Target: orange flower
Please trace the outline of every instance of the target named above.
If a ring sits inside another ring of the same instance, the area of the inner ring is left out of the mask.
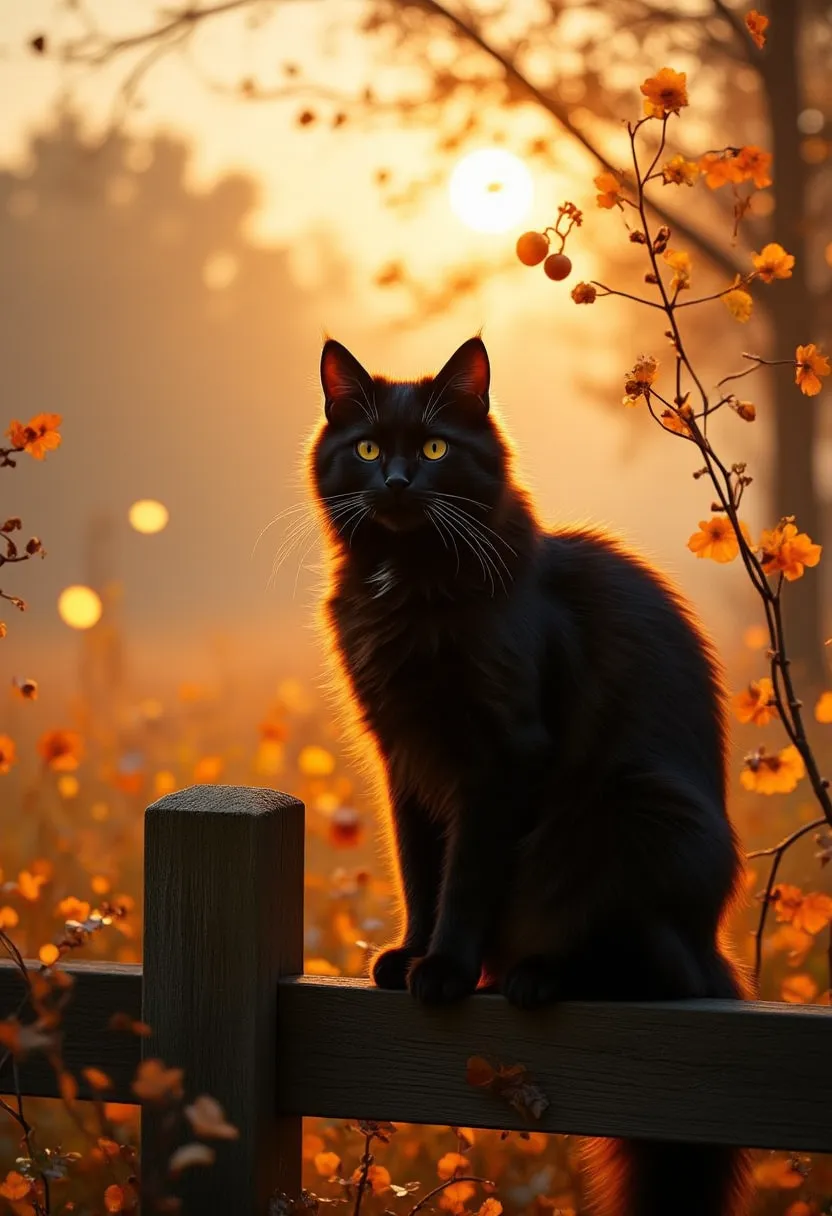
[[[87,1067],[81,1071],[90,1088],[98,1092],[105,1092],[113,1087],[113,1083],[110,1077],[101,1070],[95,1067]]]
[[[46,876],[42,874],[35,874],[28,870],[24,870],[19,873],[17,886],[19,895],[23,898],[30,902],[36,902],[40,895],[41,887],[48,881]]]
[[[52,770],[58,772],[70,772],[76,770],[84,753],[83,740],[77,732],[63,729],[56,729],[45,732],[40,738],[37,745],[38,753]]]
[[[472,1198],[476,1191],[475,1185],[470,1182],[455,1182],[445,1188],[439,1198],[439,1207],[457,1216],[465,1212],[465,1206],[468,1200]]]
[[[699,164],[700,170],[705,176],[706,185],[713,190],[719,189],[728,182],[737,183],[742,180],[742,173],[734,156],[723,152],[710,152],[700,158]]]
[[[758,1187],[764,1188],[790,1189],[802,1186],[805,1181],[804,1174],[794,1167],[794,1163],[792,1157],[780,1157],[761,1160],[754,1167],[754,1180]]]
[[[573,289],[571,293],[571,297],[576,304],[591,304],[595,302],[597,295],[597,289],[591,283],[579,282]]]
[[[674,276],[670,284],[671,291],[676,292],[690,287],[691,267],[690,254],[685,251],[675,251],[668,248],[663,255],[663,260],[674,270]]]
[[[832,692],[826,690],[819,698],[815,706],[814,714],[817,721],[824,724],[832,723]]]
[[[8,773],[16,758],[16,746],[14,742],[8,735],[2,734],[0,737],[0,774]]]
[[[677,154],[661,168],[664,184],[683,184],[692,187],[700,174],[700,167],[697,162],[686,160],[681,154]]]
[[[760,680],[750,682],[747,688],[732,699],[736,717],[742,723],[752,723],[756,726],[763,726],[779,714],[773,700],[774,694],[773,684],[770,678],[763,676]]]
[[[26,424],[13,419],[6,433],[14,448],[24,450],[38,460],[43,460],[48,451],[56,449],[61,444],[61,437],[57,430],[63,420],[61,414],[42,413],[35,416]]]
[[[785,279],[791,277],[795,261],[794,256],[786,252],[779,243],[774,242],[766,245],[759,254],[752,254],[752,263],[757,271],[758,277],[768,284],[777,279]]]
[[[636,406],[644,396],[657,377],[659,365],[655,357],[647,355],[640,355],[625,379],[625,396],[622,403],[629,406]]]
[[[725,516],[714,516],[708,521],[699,521],[700,531],[689,537],[688,548],[699,558],[709,558],[719,563],[727,563],[735,559],[739,552],[739,543],[730,520]],[[743,536],[748,540],[748,532],[745,524],[741,522],[740,526]]]
[[[362,836],[362,824],[360,816],[355,809],[348,807],[338,807],[333,812],[329,820],[328,838],[331,845],[341,848],[354,846],[358,844]]]
[[[159,1101],[169,1097],[178,1100],[182,1098],[183,1091],[182,1082],[184,1073],[182,1068],[166,1068],[161,1059],[151,1058],[143,1061],[138,1067],[132,1088],[136,1096],[143,1101]]]
[[[51,943],[49,943],[40,947],[38,954],[39,959],[42,964],[47,967],[52,966],[57,961],[60,956],[60,952],[57,946]]]
[[[733,287],[720,298],[733,318],[741,323],[745,323],[751,318],[753,307],[753,299],[749,292],[740,285],[741,281],[738,275]]]
[[[813,543],[807,533],[799,533],[795,524],[789,519],[784,519],[775,529],[763,531],[760,543],[763,571],[767,574],[782,572],[788,581],[795,581],[803,576],[806,567],[818,566],[823,547]]]
[[[337,1153],[329,1151],[320,1151],[314,1157],[314,1165],[317,1172],[321,1177],[327,1179],[335,1177],[339,1172],[341,1165],[341,1160]]]
[[[468,1158],[456,1152],[448,1152],[441,1158],[437,1164],[437,1170],[439,1178],[444,1181],[449,1180],[455,1176],[464,1173],[470,1169],[470,1162]]]
[[[66,920],[71,920],[81,922],[85,921],[90,915],[90,904],[86,901],[82,901],[74,897],[67,897],[59,903],[56,910],[56,914]]]
[[[739,180],[745,181],[751,180],[758,189],[766,188],[772,184],[770,173],[773,157],[771,153],[767,152],[755,145],[743,146],[737,155],[733,158],[733,162],[739,175]]]
[[[19,1201],[25,1199],[32,1188],[32,1183],[26,1178],[16,1171],[9,1171],[6,1176],[4,1181],[0,1186],[0,1195],[11,1201]]]
[[[609,209],[620,205],[622,186],[615,174],[606,170],[594,178],[594,183],[599,193],[595,196],[598,208]]]
[[[830,374],[829,358],[818,351],[814,342],[806,345],[798,346],[796,352],[796,365],[795,382],[800,388],[804,395],[811,396],[817,395],[822,387],[820,378]]]
[[[656,75],[645,80],[639,88],[645,98],[644,110],[645,116],[663,118],[670,113],[679,113],[680,109],[689,104],[686,88],[686,74],[677,72],[665,66]]]
[[[690,428],[680,413],[670,408],[665,408],[659,417],[664,428],[675,433],[686,436],[690,436],[692,432]]]
[[[763,794],[791,793],[805,774],[805,765],[796,747],[790,745],[778,753],[770,754],[762,747],[745,759],[745,767],[741,774],[741,783],[746,790]]]
[[[745,23],[751,37],[758,49],[762,49],[765,44],[766,38],[766,31],[769,24],[769,18],[752,8],[745,16]]]
[[[782,981],[781,994],[783,1000],[789,1003],[812,1003],[818,992],[818,986],[809,975],[801,974],[788,977]]]
[[[377,1165],[371,1165],[367,1173],[367,1180],[372,1190],[373,1194],[378,1195],[390,1188],[391,1178],[389,1171],[385,1167]],[[361,1169],[357,1167],[352,1176],[352,1182],[357,1183],[361,1176]]]

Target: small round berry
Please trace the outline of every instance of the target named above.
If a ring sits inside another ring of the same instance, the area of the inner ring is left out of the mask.
[[[516,250],[518,258],[524,265],[534,266],[543,261],[549,251],[549,241],[545,235],[536,231],[527,231],[517,239]]]
[[[568,256],[562,253],[548,255],[544,263],[544,272],[550,279],[558,281],[565,279],[572,272],[572,263]]]

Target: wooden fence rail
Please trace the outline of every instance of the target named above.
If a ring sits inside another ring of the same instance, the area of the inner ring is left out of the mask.
[[[70,964],[77,983],[65,1024],[65,1062],[75,1072],[96,1064],[114,1080],[113,1101],[134,1101],[130,1083],[142,1053],[185,1068],[187,1094],[211,1093],[242,1132],[238,1141],[220,1144],[215,1167],[191,1170],[185,1181],[185,1213],[202,1216],[267,1216],[274,1193],[299,1194],[302,1117],[360,1118],[521,1129],[530,1125],[497,1098],[465,1083],[465,1060],[475,1054],[526,1065],[551,1102],[535,1129],[605,1136],[618,1135],[811,1151],[832,1151],[828,1096],[832,1089],[832,1009],[756,1002],[602,1003],[568,1004],[534,1015],[519,1013],[498,996],[478,996],[450,1011],[423,1010],[402,993],[381,992],[362,981],[302,977],[303,806],[286,795],[256,788],[202,786],[168,796],[149,808],[146,815],[144,966]],[[20,1069],[23,1093],[57,1097],[56,1076],[44,1061],[33,1055]],[[148,1168],[164,1168],[168,1149],[149,1106],[143,1116],[143,1154]],[[106,1029],[116,1011],[149,1021],[154,1033],[147,1041]],[[14,1008],[23,993],[20,977],[9,964],[0,967],[0,1010]]]

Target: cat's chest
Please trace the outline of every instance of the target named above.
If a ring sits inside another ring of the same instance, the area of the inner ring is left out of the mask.
[[[442,740],[476,728],[483,716],[501,716],[520,693],[517,654],[497,605],[487,599],[464,604],[441,598],[431,602],[391,594],[373,602],[344,600],[331,606],[339,648],[366,722],[381,738]]]

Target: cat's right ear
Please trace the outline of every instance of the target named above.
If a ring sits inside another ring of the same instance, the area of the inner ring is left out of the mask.
[[[354,417],[357,411],[365,416],[371,413],[375,387],[372,377],[346,347],[333,339],[327,339],[322,350],[321,361],[321,380],[325,401],[325,417],[331,422],[346,421],[348,417]]]

